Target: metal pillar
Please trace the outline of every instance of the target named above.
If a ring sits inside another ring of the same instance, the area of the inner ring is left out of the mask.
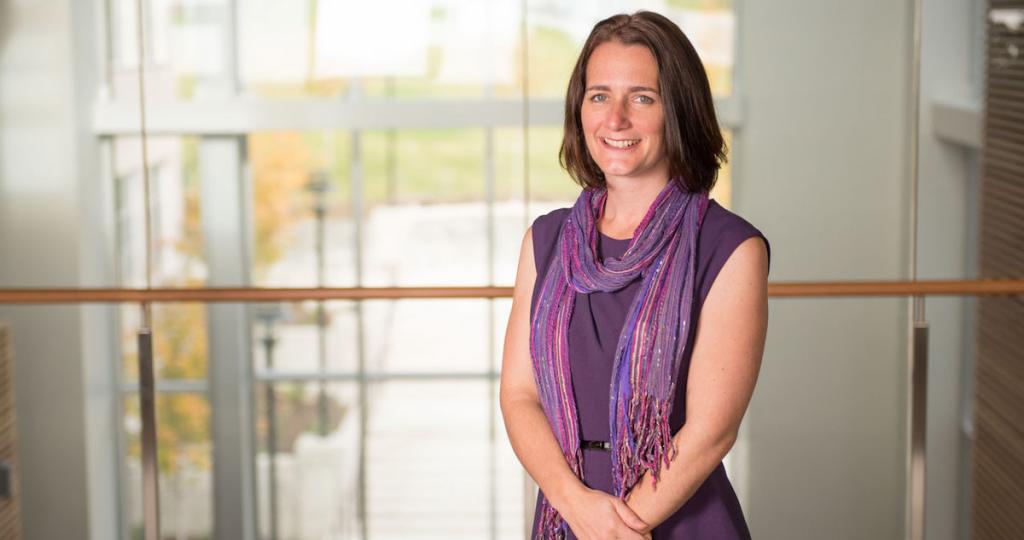
[[[153,363],[153,350],[152,333],[147,319],[139,330],[137,336],[138,347],[140,412],[142,427],[141,441],[142,445],[144,536],[145,540],[158,540],[160,524],[156,424],[155,413],[155,382]],[[144,305],[143,310],[148,312],[148,305]]]

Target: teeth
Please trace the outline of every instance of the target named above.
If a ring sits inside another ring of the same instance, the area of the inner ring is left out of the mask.
[[[605,137],[604,141],[611,146],[618,148],[627,148],[632,146],[638,143],[640,139],[622,140],[617,140],[606,138]]]

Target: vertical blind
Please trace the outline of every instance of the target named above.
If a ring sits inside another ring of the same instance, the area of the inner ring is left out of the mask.
[[[1024,334],[1019,326],[1024,319],[1024,298],[1017,296],[984,296],[979,299],[975,373],[975,437],[972,462],[972,539],[1024,538],[1024,396]],[[979,279],[1013,278],[1024,275],[1024,104],[1024,0],[990,0],[987,27],[987,62],[984,142],[982,154]]]

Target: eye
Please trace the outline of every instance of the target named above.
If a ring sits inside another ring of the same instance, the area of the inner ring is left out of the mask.
[[[588,98],[592,102],[599,103],[603,102],[607,100],[607,95],[600,93],[594,93]]]
[[[638,103],[647,105],[655,103],[655,101],[652,97],[645,95],[638,95],[634,100]]]

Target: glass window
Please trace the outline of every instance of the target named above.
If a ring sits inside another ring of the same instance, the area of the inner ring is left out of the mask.
[[[483,130],[403,130],[395,133],[371,132],[364,136],[365,205],[362,232],[364,286],[487,285],[486,258],[487,236],[485,191],[487,187]]]
[[[144,60],[147,73],[147,100],[153,103],[184,101],[213,97],[225,97],[230,90],[230,80],[233,76],[230,19],[230,3],[226,0],[144,0]],[[137,78],[139,47],[136,0],[113,0],[110,4],[112,94],[116,97],[137,98],[138,93]]]
[[[380,383],[369,386],[371,417],[367,432],[367,515],[370,538],[423,538],[427,537],[476,539],[488,537],[490,528],[490,454],[488,385],[481,381],[423,382],[398,381]]]
[[[348,287],[356,285],[355,242],[351,185],[351,135],[340,132],[262,132],[250,134],[247,139],[252,199],[252,277],[254,285],[264,287],[311,287],[318,286]]]
[[[205,285],[207,272],[199,205],[198,138],[154,137],[148,143],[153,254],[152,285],[170,287],[200,287]],[[163,534],[181,538],[207,538],[211,534],[212,511],[210,407],[204,394],[160,392],[157,397],[158,448]],[[183,384],[203,391],[208,371],[207,308],[202,303],[159,303],[152,306],[155,377],[163,384]],[[122,287],[145,287],[145,221],[142,165],[139,139],[126,137],[113,140],[113,169],[117,204],[118,268]],[[142,320],[138,305],[121,305],[119,313],[122,358],[121,382],[128,389],[123,398],[124,470],[125,519],[133,535],[142,527],[140,441],[139,398],[135,390],[138,379],[138,356],[136,332]]]
[[[264,382],[256,386],[256,408],[259,413],[256,421],[257,453],[256,459],[258,512],[260,517],[260,538],[283,538],[331,538],[350,539],[359,538],[358,530],[359,416],[358,388],[354,383]]]
[[[325,0],[314,2],[280,2],[272,0],[249,0],[240,4],[240,76],[245,93],[271,98],[356,95],[373,99],[484,98],[488,87],[502,85],[515,86],[519,71],[520,3],[512,0],[472,1],[446,0],[383,0],[365,3]]]

